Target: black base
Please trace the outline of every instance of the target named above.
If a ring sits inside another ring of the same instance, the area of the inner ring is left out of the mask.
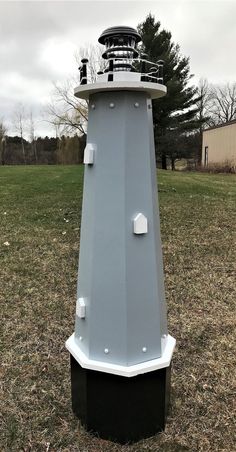
[[[153,435],[164,430],[169,402],[170,388],[170,367],[161,369],[143,374],[133,377],[124,377],[82,368],[75,359],[71,355],[72,403],[72,407],[75,414],[79,418],[86,429],[104,439],[107,439],[121,443],[134,442]]]

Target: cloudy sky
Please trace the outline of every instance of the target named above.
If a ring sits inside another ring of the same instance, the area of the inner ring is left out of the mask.
[[[48,124],[41,118],[49,99],[55,82],[61,82],[77,74],[77,64],[75,60],[75,51],[89,43],[96,44],[98,36],[105,28],[115,25],[129,25],[135,27],[151,12],[164,28],[172,32],[173,41],[180,44],[182,54],[190,57],[190,65],[195,84],[203,76],[213,83],[223,83],[236,81],[236,61],[235,54],[236,32],[236,0],[215,0],[115,1],[111,0],[105,1],[0,1],[0,118],[4,118],[9,134],[15,133],[13,122],[14,111],[20,103],[24,105],[26,111],[32,109],[36,122],[36,135],[54,134]]]

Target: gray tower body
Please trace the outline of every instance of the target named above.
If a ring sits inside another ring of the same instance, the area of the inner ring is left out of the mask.
[[[162,258],[157,204],[155,162],[153,139],[149,129],[149,120],[151,120],[151,101],[146,93],[121,91],[98,93],[90,97],[88,142],[96,145],[93,165],[87,165],[85,169],[82,217],[78,289],[78,297],[86,300],[86,318],[76,317],[75,336],[83,352],[91,359],[127,366],[160,357],[161,353],[161,336],[167,332],[163,279]],[[133,221],[139,212],[147,218],[148,232],[144,234],[134,234],[133,229]]]

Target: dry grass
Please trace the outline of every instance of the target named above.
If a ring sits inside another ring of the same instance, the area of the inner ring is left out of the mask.
[[[222,451],[232,452],[235,448],[233,437],[233,383],[235,351],[233,347],[235,286],[235,268],[236,180],[234,175],[217,175],[159,172],[159,188],[167,299],[169,308],[169,331],[178,340],[173,362],[172,385],[172,406],[165,432],[149,439],[132,445],[122,446],[90,436],[79,424],[71,412],[69,358],[64,346],[65,341],[73,331],[76,287],[80,216],[82,193],[82,167],[0,167],[1,207],[0,211],[1,311],[4,319],[1,352],[2,395],[1,400],[2,426],[0,451],[64,451],[77,452],[120,451],[124,452],[153,451],[171,452],[194,451]]]

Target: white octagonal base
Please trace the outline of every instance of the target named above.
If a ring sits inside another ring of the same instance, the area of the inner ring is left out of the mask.
[[[109,373],[122,376],[131,377],[163,368],[168,367],[170,364],[173,352],[175,347],[176,341],[171,335],[167,335],[163,342],[163,349],[162,356],[159,358],[151,360],[137,364],[129,366],[125,366],[97,361],[89,359],[80,349],[73,333],[70,337],[66,342],[66,347],[70,353],[83,368],[93,370]]]

